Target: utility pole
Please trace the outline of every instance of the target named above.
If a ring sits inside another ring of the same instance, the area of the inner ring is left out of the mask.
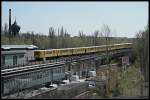
[[[9,45],[11,43],[10,39],[11,35],[11,9],[9,9]]]

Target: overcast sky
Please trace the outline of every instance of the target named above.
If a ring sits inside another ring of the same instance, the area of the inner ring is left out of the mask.
[[[21,26],[21,32],[29,32],[33,31],[36,33],[48,35],[49,27],[51,26],[55,28],[56,29],[59,27],[63,26],[68,32],[71,36],[75,36],[78,35],[78,30],[82,30],[85,34],[90,35],[95,31],[93,30],[100,30],[103,24],[107,24],[110,28],[113,34],[113,36],[124,37],[134,37],[137,32],[144,29],[148,22],[148,2],[2,2],[2,24],[3,26],[5,22],[6,23],[8,24],[9,12],[9,8],[13,9],[12,10],[12,24],[14,21],[16,16],[17,23]]]

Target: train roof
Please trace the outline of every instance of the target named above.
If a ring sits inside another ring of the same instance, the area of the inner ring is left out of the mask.
[[[17,50],[20,49],[18,50],[22,49],[20,50],[28,49],[29,50],[38,49],[38,47],[34,45],[2,45],[1,48],[3,50]]]

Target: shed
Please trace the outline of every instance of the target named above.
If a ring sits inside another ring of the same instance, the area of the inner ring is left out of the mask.
[[[1,48],[1,64],[2,66],[6,66],[10,65],[8,66],[15,65],[26,64],[28,61],[33,60],[34,60],[34,55],[33,51],[37,49],[38,49],[38,47],[34,45],[2,45]]]

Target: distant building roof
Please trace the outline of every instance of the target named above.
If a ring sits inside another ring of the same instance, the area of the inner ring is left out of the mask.
[[[15,49],[37,49],[38,47],[34,45],[3,45],[2,44],[1,49],[6,50],[13,49],[17,50]]]

